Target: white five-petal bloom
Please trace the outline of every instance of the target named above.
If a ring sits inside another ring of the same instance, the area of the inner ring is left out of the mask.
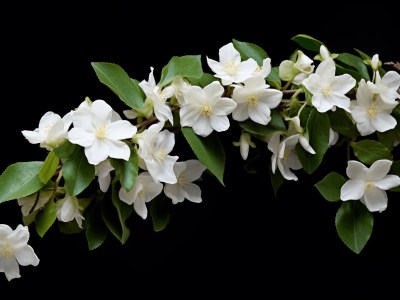
[[[81,212],[81,207],[79,204],[78,198],[75,196],[70,196],[69,194],[65,194],[65,197],[57,201],[58,208],[56,216],[59,221],[64,222],[69,222],[75,220],[80,228],[82,228],[82,220],[85,220]]]
[[[268,88],[270,87],[262,76],[255,76],[244,81],[244,85],[235,85],[232,95],[232,99],[238,104],[232,113],[233,119],[240,122],[248,119],[249,118],[255,122],[266,126],[271,121],[271,109],[276,108],[282,100],[283,93],[281,91]]]
[[[36,211],[45,206],[45,204],[49,201],[53,194],[53,190],[51,189],[44,189],[37,192],[28,196],[22,197],[17,199],[18,204],[21,206],[21,211],[23,216],[27,216],[31,211],[33,207],[32,212]],[[39,192],[39,196],[38,198],[38,194]],[[33,209],[34,204],[35,206]]]
[[[201,194],[201,190],[199,186],[192,182],[199,179],[206,168],[201,162],[195,159],[191,159],[183,162],[176,162],[174,166],[174,171],[178,180],[176,184],[165,184],[164,189],[165,195],[171,199],[173,204],[176,204],[184,201],[185,198],[192,202],[199,203],[202,201]]]
[[[348,92],[355,86],[356,80],[348,74],[343,74],[335,77],[336,67],[333,59],[328,58],[322,61],[318,66],[315,73],[309,75],[302,83],[312,94],[312,104],[319,112],[323,113],[331,110],[335,110],[337,106],[349,112],[350,112],[350,98],[345,95]]]
[[[379,71],[375,71],[375,83],[368,81],[368,85],[372,92],[379,95],[384,102],[390,104],[394,104],[396,101],[396,99],[400,99],[400,95],[398,91],[400,87],[400,74],[395,71],[389,71],[381,78]]]
[[[101,191],[105,193],[108,189],[110,185],[111,181],[111,174],[110,174],[114,169],[114,168],[111,164],[110,159],[106,159],[95,166],[95,174],[98,178],[98,180],[99,186]]]
[[[356,95],[356,100],[351,101],[351,105],[350,108],[352,117],[356,123],[357,128],[362,136],[368,135],[373,133],[376,131],[383,132],[392,129],[396,126],[397,122],[395,118],[391,114],[397,103],[396,101],[390,103],[382,101],[381,97],[377,94],[373,94],[364,79],[360,80]]]
[[[71,143],[84,147],[85,154],[90,164],[96,165],[109,157],[119,159],[128,160],[130,156],[130,147],[122,140],[131,138],[137,133],[137,128],[128,121],[120,119],[113,121],[113,109],[103,100],[96,100],[88,108],[82,109],[77,109],[73,114],[73,123],[74,127],[68,132],[68,138]]]
[[[255,143],[251,141],[251,135],[247,132],[242,132],[242,133],[238,142],[233,142],[234,147],[235,146],[239,146],[240,148],[240,152],[241,156],[245,161],[248,157],[249,149],[250,147],[254,148],[256,147]]]
[[[297,58],[296,62],[289,60],[285,60],[280,63],[279,68],[279,75],[282,80],[290,82],[290,81],[298,85],[302,83],[314,70],[313,60],[311,59],[300,50],[297,50]]]
[[[170,108],[166,103],[167,100],[175,94],[175,89],[173,85],[171,85],[163,89],[158,86],[155,81],[153,72],[155,68],[151,67],[151,71],[149,75],[148,81],[144,80],[138,84],[142,89],[146,96],[146,103],[148,100],[153,108],[154,112],[157,119],[162,122],[166,122],[168,120],[173,125],[173,117],[172,112]]]
[[[215,77],[221,78],[222,84],[225,85],[229,85],[233,83],[240,83],[253,76],[254,73],[259,67],[257,63],[254,59],[250,58],[245,61],[241,61],[241,57],[239,51],[235,49],[235,48],[232,42],[230,42],[219,49],[219,62],[214,60],[207,57],[207,62],[212,71],[215,73]]]
[[[14,230],[6,224],[0,224],[0,272],[4,272],[7,279],[9,281],[15,278],[21,278],[20,274],[19,265],[24,266],[31,265],[36,267],[39,263],[39,259],[35,253],[34,250],[28,243],[30,235],[28,227],[20,224]]]
[[[173,167],[179,157],[169,155],[175,144],[175,135],[171,132],[167,130],[162,130],[164,126],[164,122],[160,122],[152,125],[142,132],[136,135],[136,139],[139,146],[138,151],[138,155],[144,162],[147,170],[155,180],[167,183],[173,184],[177,182],[177,179],[173,170]]]
[[[153,177],[147,172],[141,172],[137,177],[134,187],[130,191],[126,191],[122,186],[119,192],[119,196],[120,200],[130,205],[133,204],[134,209],[137,214],[144,219],[146,219],[148,214],[146,203],[152,200],[162,192],[163,188],[163,184],[159,181],[155,181]]]
[[[273,133],[268,142],[268,148],[273,154],[271,158],[271,166],[273,174],[275,174],[277,166],[282,176],[287,180],[298,180],[297,176],[290,169],[297,170],[302,168],[301,163],[295,151],[295,147],[298,142],[299,134],[289,136],[285,138],[281,141],[279,132]]]
[[[353,160],[348,161],[348,165],[346,169],[346,173],[349,178],[341,188],[340,194],[340,198],[342,201],[353,200],[359,200],[366,206],[369,211],[374,212],[378,211],[380,212],[384,211],[387,207],[388,200],[386,191],[400,185],[400,177],[396,175],[388,175],[393,162],[389,160],[383,159],[374,162],[369,168],[360,162]]]
[[[33,144],[40,144],[40,147],[45,148],[50,151],[58,146],[65,141],[68,137],[68,131],[70,126],[72,122],[72,112],[67,113],[62,119],[60,115],[50,111],[45,113],[40,119],[38,128],[32,131],[27,130],[23,130],[22,133],[29,142]]]
[[[181,127],[192,127],[196,134],[205,137],[209,135],[213,130],[220,132],[227,130],[231,124],[227,116],[236,108],[237,103],[230,98],[226,97],[223,97],[224,89],[222,85],[217,81],[214,81],[203,88],[196,86],[191,86],[183,92],[184,103],[180,110]]]

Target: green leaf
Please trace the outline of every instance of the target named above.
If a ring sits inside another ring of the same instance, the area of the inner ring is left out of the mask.
[[[182,127],[182,132],[186,140],[197,157],[202,164],[218,179],[220,183],[224,186],[223,178],[224,174],[225,162],[225,152],[222,144],[220,140],[217,135],[213,133],[206,137],[202,137],[195,134],[192,128],[188,127]]]
[[[101,206],[96,203],[93,207],[88,213],[86,219],[86,237],[88,244],[89,250],[93,250],[97,248],[102,245],[105,241],[107,237],[107,226],[104,224],[101,213]]]
[[[113,63],[101,62],[92,62],[91,64],[100,82],[104,84],[109,88],[127,105],[132,108],[142,109],[145,96],[142,90],[136,81],[132,80],[126,72],[118,65]]]
[[[240,54],[243,61],[248,60],[246,59],[252,58],[257,62],[259,66],[263,66],[263,60],[268,57],[268,56],[264,49],[257,45],[252,43],[244,42],[233,39],[232,40],[233,44],[235,48]]]
[[[163,67],[159,84],[160,86],[164,86],[172,82],[175,77],[194,78],[200,79],[202,77],[203,73],[201,61],[201,55],[186,55],[184,56],[175,56],[171,58],[167,65]]]
[[[325,44],[320,41],[308,35],[304,34],[299,34],[290,39],[294,41],[305,49],[315,52],[319,53],[320,51],[320,46]]]
[[[270,175],[271,183],[274,193],[274,194],[277,199],[277,194],[279,189],[284,182],[285,180],[278,169],[278,167],[275,171],[275,175],[272,171],[271,165],[270,164],[269,171]]]
[[[358,49],[354,48],[354,49],[360,56],[363,60],[371,60],[371,57],[362,51]]]
[[[50,180],[55,173],[58,167],[60,159],[58,158],[54,152],[55,151],[51,151],[47,156],[40,170],[39,171],[39,177],[42,183],[45,184]]]
[[[326,176],[322,180],[315,184],[315,186],[326,200],[332,202],[339,201],[340,199],[340,192],[341,188],[346,181],[346,180],[347,179],[340,174],[335,172],[331,172]]]
[[[68,141],[66,141],[52,151],[61,159],[66,159],[70,158],[70,156],[74,154],[74,153],[80,146],[72,143]]]
[[[282,86],[281,84],[281,80],[279,74],[279,67],[273,67],[271,70],[270,74],[268,75],[266,79],[269,84],[276,89],[281,90]]]
[[[154,230],[155,232],[159,232],[165,229],[169,222],[170,218],[170,203],[171,203],[169,199],[165,197],[157,197],[151,201],[150,208],[150,216],[151,214]]]
[[[343,67],[343,66],[336,64],[336,75],[348,74],[350,75],[358,82],[362,79],[362,75],[358,72],[353,69]]]
[[[330,125],[332,129],[333,130],[338,133],[344,136],[349,137],[353,139],[358,136],[359,133],[356,127],[351,120],[351,117],[345,110],[341,109],[336,109],[335,111],[331,111],[327,112],[330,120]]]
[[[64,162],[62,169],[63,176],[65,180],[65,188],[69,195],[75,196],[82,192],[90,183],[93,179],[95,174],[95,169],[94,165],[89,164],[84,153],[84,149],[80,147],[76,149],[76,150],[72,156]]]
[[[220,79],[209,73],[203,73],[201,77],[200,78],[196,78],[190,77],[187,78],[190,84],[202,87],[202,88],[208,85],[214,81],[219,81]]]
[[[378,141],[387,147],[389,151],[392,151],[396,140],[398,137],[398,132],[394,129],[390,130],[388,130],[384,132],[376,132],[376,133],[378,137]]]
[[[115,184],[112,184],[112,198],[110,203],[109,199],[102,200],[102,208],[101,212],[105,223],[109,229],[118,240],[123,244],[127,241],[130,235],[130,229],[127,227],[126,222],[133,210],[133,205],[129,205],[119,199],[118,192]]]
[[[339,54],[336,60],[346,64],[356,69],[361,76],[363,78],[367,81],[371,80],[370,79],[370,78],[367,67],[362,59],[359,57],[349,53],[341,53],[343,54]]]
[[[36,216],[35,221],[36,230],[39,236],[42,238],[45,234],[51,227],[56,220],[57,210],[58,212],[58,207],[56,203],[52,200],[51,200],[46,203],[46,204],[43,209],[39,210]]]
[[[243,129],[253,134],[261,136],[266,136],[273,133],[277,131],[281,131],[284,132],[286,131],[286,127],[282,116],[279,112],[275,110],[271,110],[271,121],[267,124],[269,125],[263,125],[255,122],[250,119],[248,119],[245,121],[239,123],[239,126]]]
[[[0,176],[0,189],[1,193],[0,198],[0,203],[10,200],[17,199],[23,197],[28,196],[41,189],[45,185],[41,181],[39,177],[39,172],[43,164],[43,161],[33,161],[31,162],[20,162],[9,165]]]
[[[341,207],[338,209],[335,220],[336,226],[337,231],[339,236],[346,246],[350,249],[358,255],[362,250],[368,241],[372,233],[373,225],[374,221],[373,216],[363,204],[359,201],[350,200],[342,203]]]
[[[83,231],[84,229],[79,227],[78,223],[74,220],[67,222],[58,222],[58,227],[60,232],[64,234],[77,234]],[[82,221],[85,222],[85,221],[86,220]]]
[[[382,159],[387,159],[392,160],[392,156],[390,150],[386,146],[379,142],[374,140],[369,140],[365,139],[358,142],[351,143],[351,147],[352,147],[355,155],[360,161],[366,164],[371,164],[377,160]]]
[[[127,161],[119,159],[111,159],[111,164],[115,169],[116,175],[119,179],[122,186],[125,190],[130,191],[134,186],[138,173],[139,166],[138,165],[138,156],[136,150],[133,148],[131,148],[131,154],[129,160]]]
[[[324,156],[329,146],[329,136],[330,124],[328,115],[325,113],[319,113],[316,109],[312,109],[308,119],[306,128],[309,135],[309,143],[316,153],[315,154],[311,154],[308,152],[299,144],[296,146],[296,150],[302,165],[303,169],[309,174],[313,173],[321,163]]]

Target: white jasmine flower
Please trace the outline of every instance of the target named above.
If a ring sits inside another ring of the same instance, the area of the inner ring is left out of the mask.
[[[111,181],[111,176],[110,172],[114,170],[114,168],[111,164],[110,159],[106,159],[95,166],[95,174],[98,178],[99,186],[101,191],[105,193],[108,189],[110,185]]]
[[[285,60],[280,63],[279,68],[279,74],[281,79],[285,81],[292,82],[298,85],[302,83],[304,79],[308,77],[312,73],[314,69],[313,60],[311,59],[300,50],[297,50],[297,58],[296,62],[289,60]]]
[[[17,199],[18,204],[21,206],[21,211],[23,216],[28,216],[31,211],[34,205],[36,205],[35,206],[32,212],[36,211],[45,206],[45,204],[49,201],[53,194],[53,190],[48,189],[44,189],[31,195]],[[37,200],[38,194],[39,192],[39,197]]]
[[[242,63],[240,54],[234,47],[232,41],[224,46],[219,49],[219,62],[214,60],[207,57],[207,62],[212,71],[215,73],[215,77],[221,78],[222,84],[225,85],[229,85],[233,83],[240,83],[249,78],[253,76],[254,71],[258,68],[258,64],[254,59],[250,58]]]
[[[182,202],[186,199],[192,202],[199,203],[202,201],[201,194],[201,190],[199,186],[193,183],[195,180],[199,179],[206,168],[201,162],[195,159],[194,159],[183,162],[176,162],[174,166],[174,171],[177,178],[177,183],[173,184],[165,184],[164,188],[164,192],[166,196],[172,199],[172,203],[175,204]]]
[[[136,136],[137,142],[139,146],[138,151],[138,155],[144,162],[148,171],[154,179],[160,181],[172,184],[176,183],[177,179],[173,170],[173,166],[179,157],[169,155],[175,144],[175,135],[167,130],[160,131],[164,125],[163,121],[151,126]]]
[[[85,220],[80,210],[82,209],[79,204],[77,197],[66,194],[65,197],[57,201],[58,208],[56,216],[59,221],[64,222],[69,222],[75,220],[80,228],[82,228],[82,220]]]
[[[292,118],[286,118],[286,120],[290,121],[289,125],[288,134],[291,135],[298,135],[299,141],[301,145],[305,150],[311,154],[315,154],[316,153],[309,143],[309,139],[308,134],[304,132],[304,128],[301,127],[300,120],[299,116],[296,116]]]
[[[213,130],[220,132],[227,130],[230,125],[227,115],[231,113],[236,108],[237,104],[231,98],[223,97],[224,89],[218,81],[214,81],[205,87],[192,86],[183,92],[184,102],[180,110],[181,127],[192,127],[196,134],[205,137],[209,135]]]
[[[72,122],[72,113],[67,113],[62,119],[60,115],[50,111],[45,113],[40,120],[38,128],[32,131],[27,130],[23,130],[22,133],[29,142],[33,144],[38,144],[39,142],[41,148],[45,148],[50,151],[58,146],[65,141],[68,137],[68,130]]]
[[[346,173],[349,178],[341,188],[340,194],[340,198],[342,201],[353,200],[359,200],[367,207],[369,211],[374,212],[378,211],[381,212],[387,208],[388,199],[385,191],[400,185],[400,177],[396,175],[388,175],[393,161],[382,159],[374,162],[369,168],[360,162],[352,160],[348,161],[348,165],[346,169]]]
[[[34,250],[28,243],[30,236],[28,228],[29,227],[19,224],[14,231],[7,224],[0,224],[0,272],[4,272],[7,279],[9,281],[15,278],[21,278],[20,274],[19,265],[24,266],[31,265],[36,267],[39,263],[39,259],[35,253]]]
[[[257,146],[251,140],[251,135],[247,132],[242,132],[241,136],[240,137],[239,142],[233,142],[233,145],[241,147],[240,148],[240,153],[244,161],[245,160],[246,160],[248,156],[249,150],[250,147],[254,148]]]
[[[400,74],[395,71],[389,71],[381,78],[379,71],[376,71],[375,74],[376,75],[375,79],[375,83],[371,82],[367,82],[369,88],[374,94],[378,94],[385,103],[392,104],[396,103],[396,99],[400,99],[400,95],[398,91],[400,87]]]
[[[339,138],[339,134],[331,128],[330,127],[329,134],[329,139],[328,146],[330,147],[336,144]]]
[[[130,205],[133,204],[134,209],[137,214],[144,219],[146,219],[148,214],[146,203],[150,201],[160,194],[163,188],[163,184],[157,181],[154,181],[153,177],[147,172],[142,172],[137,176],[135,184],[133,188],[128,193],[122,186],[119,192],[119,196],[120,200]]]
[[[255,76],[244,81],[244,86],[240,85],[236,85],[233,91],[232,98],[237,104],[236,108],[233,110],[232,115],[233,119],[240,122],[248,119],[249,118],[255,122],[266,126],[271,121],[271,109],[276,108],[282,99],[283,94],[280,90],[270,89],[264,78],[260,76]]]
[[[142,89],[146,96],[146,101],[149,101],[152,105],[156,117],[159,121],[164,122],[168,120],[173,125],[173,117],[172,112],[170,106],[165,102],[176,93],[173,85],[171,85],[163,89],[162,89],[156,84],[153,72],[155,68],[151,67],[151,71],[149,75],[148,81],[143,80],[139,85]]]
[[[287,180],[298,180],[297,176],[290,169],[297,170],[302,168],[301,163],[295,151],[295,147],[298,142],[299,134],[290,136],[280,141],[280,132],[275,132],[269,139],[268,148],[273,154],[271,158],[271,163],[272,171],[275,175],[276,169],[277,166],[282,176]]]
[[[376,94],[372,93],[364,79],[361,79],[356,94],[356,100],[351,101],[351,114],[356,124],[358,130],[362,136],[368,135],[373,133],[376,131],[383,132],[392,129],[396,126],[397,122],[395,118],[391,114],[392,111],[397,104],[397,102],[391,103],[390,104],[385,102]]]
[[[174,78],[172,84],[175,90],[175,96],[178,101],[179,105],[183,105],[184,100],[183,96],[183,92],[187,90],[191,85],[187,80],[182,77],[179,76]]]
[[[334,110],[339,107],[349,112],[350,100],[345,94],[351,90],[356,85],[356,80],[348,74],[343,74],[335,77],[336,68],[333,59],[326,59],[319,64],[315,73],[309,75],[302,83],[312,94],[312,104],[319,112],[323,113],[330,110]]]
[[[379,55],[378,54],[374,54],[370,62],[372,68],[374,72],[378,70],[382,63],[379,59]]]
[[[121,140],[131,138],[137,133],[137,128],[126,120],[120,120],[112,121],[113,111],[111,107],[103,100],[97,100],[92,103],[90,107],[86,109],[78,109],[73,114],[73,121],[74,127],[69,132],[68,137],[71,143],[84,147],[85,154],[90,164],[96,165],[110,157],[118,159],[128,160],[130,156],[130,150],[128,145]]]

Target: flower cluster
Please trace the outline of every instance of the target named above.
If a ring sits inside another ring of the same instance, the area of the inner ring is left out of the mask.
[[[400,143],[399,72],[384,70],[378,54],[370,56],[357,49],[357,55],[347,53],[330,53],[325,44],[303,33],[292,38],[304,49],[295,51],[290,57],[273,67],[271,59],[262,48],[254,44],[235,40],[221,47],[218,59],[205,58],[210,72],[204,72],[200,55],[174,56],[161,71],[161,77],[157,82],[152,66],[147,80],[139,81],[130,77],[120,66],[112,63],[91,63],[100,81],[111,89],[127,107],[120,115],[103,99],[92,100],[88,97],[64,116],[51,111],[42,116],[36,129],[21,131],[30,144],[37,144],[48,153],[43,161],[20,162],[9,165],[0,177],[0,203],[16,199],[22,214],[22,223],[13,231],[6,225],[0,225],[0,271],[4,272],[8,280],[19,277],[19,265],[37,265],[39,260],[31,247],[26,244],[29,238],[28,226],[34,226],[41,238],[56,221],[65,232],[76,233],[85,232],[90,250],[99,247],[107,237],[98,231],[110,232],[122,243],[126,242],[130,231],[125,222],[135,214],[144,220],[151,216],[155,231],[163,230],[167,226],[171,207],[186,200],[196,203],[202,202],[201,180],[205,171],[224,184],[225,151],[218,133],[231,130],[237,134],[237,140],[230,143],[238,148],[243,161],[247,161],[254,148],[264,149],[270,153],[271,184],[276,192],[285,181],[298,180],[297,172],[301,169],[311,175],[320,165],[326,152],[335,147],[347,147],[347,167],[343,174],[332,172],[315,184],[324,199],[332,202],[341,201],[336,217],[337,232],[342,240],[352,251],[359,253],[367,242],[372,232],[373,213],[384,211],[388,205],[388,192],[400,192],[400,164],[393,151]],[[175,146],[176,134],[182,134],[193,156],[182,160]],[[99,222],[105,226],[93,230]],[[350,223],[358,230],[349,230]],[[313,58],[306,53],[315,53]]]

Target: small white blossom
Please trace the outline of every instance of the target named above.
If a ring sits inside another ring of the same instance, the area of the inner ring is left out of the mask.
[[[199,203],[202,201],[201,194],[201,190],[199,186],[192,182],[199,179],[206,168],[198,160],[193,159],[182,162],[176,162],[174,166],[174,171],[177,178],[177,183],[173,184],[165,184],[164,189],[165,195],[171,199],[173,204],[176,204],[184,201],[185,198],[192,202]]]
[[[280,78],[284,81],[292,82],[298,85],[302,83],[304,79],[305,79],[312,73],[314,69],[313,60],[311,59],[300,50],[297,50],[297,58],[296,62],[289,60],[285,60],[280,63],[279,68],[279,74]]]
[[[236,85],[233,91],[232,98],[237,104],[237,105],[232,114],[233,119],[240,122],[248,119],[249,118],[255,122],[266,126],[271,121],[271,109],[276,108],[282,99],[283,94],[280,90],[270,89],[264,78],[260,76],[255,76],[244,81],[244,85]]]
[[[372,69],[374,72],[378,70],[382,63],[379,59],[379,55],[378,54],[374,54],[376,55],[373,55],[372,60],[371,58],[370,64],[372,68]]]
[[[112,120],[113,114],[112,108],[103,100],[95,100],[89,108],[81,109],[76,110],[73,114],[73,121],[74,127],[69,132],[68,137],[70,142],[84,147],[85,154],[90,164],[96,165],[110,157],[118,159],[128,160],[130,156],[130,150],[128,145],[122,140],[131,138],[137,133],[137,128],[126,120]]]
[[[400,99],[400,95],[398,91],[400,87],[400,74],[395,71],[389,71],[381,78],[379,71],[376,71],[375,74],[376,75],[375,79],[375,83],[369,81],[367,82],[368,86],[373,93],[379,95],[384,102],[388,104],[392,104],[396,103],[396,99]]]
[[[231,99],[223,96],[224,90],[223,86],[218,81],[214,81],[205,87],[192,86],[183,92],[184,102],[180,110],[181,127],[192,127],[196,134],[205,137],[209,135],[214,130],[218,132],[226,131],[230,125],[227,115],[231,113],[236,108],[237,104]]]
[[[234,147],[235,146],[239,146],[240,148],[240,153],[243,160],[246,160],[248,156],[249,150],[250,147],[254,148],[257,146],[251,140],[251,135],[247,132],[242,132],[241,136],[240,137],[239,142],[233,142]]]
[[[212,71],[215,73],[215,77],[221,78],[222,84],[225,85],[229,85],[233,83],[240,83],[253,76],[253,74],[259,66],[255,60],[251,58],[245,61],[241,61],[241,57],[239,52],[234,47],[232,41],[219,49],[219,62],[214,60],[207,57],[207,62]]]
[[[339,138],[339,134],[331,128],[330,127],[329,134],[329,141],[328,146],[330,147],[336,144]]]
[[[356,80],[348,74],[343,74],[335,77],[336,68],[333,59],[326,59],[319,64],[315,72],[301,83],[312,93],[312,104],[319,112],[323,113],[331,110],[335,110],[337,106],[349,112],[350,112],[350,98],[345,95],[348,92],[355,86]]]
[[[30,236],[28,228],[29,227],[19,224],[14,231],[7,224],[0,224],[0,272],[4,272],[7,279],[9,281],[15,278],[21,278],[20,274],[19,265],[24,266],[30,265],[37,266],[40,260],[35,253],[34,250],[28,243]]]
[[[35,206],[32,212],[36,211],[45,206],[45,204],[49,201],[53,194],[53,190],[49,189],[44,189],[31,195],[17,199],[18,204],[21,206],[21,211],[23,216],[28,216],[35,203]],[[39,193],[39,197],[37,200],[38,192]]]
[[[308,134],[304,132],[304,128],[301,127],[300,120],[299,116],[296,116],[292,118],[286,118],[286,120],[290,121],[289,126],[288,132],[289,136],[292,135],[298,135],[299,137],[299,141],[301,145],[305,150],[311,154],[315,154],[316,153],[309,143],[309,139]]]
[[[70,126],[72,122],[72,112],[66,114],[62,119],[60,115],[50,111],[44,114],[40,120],[38,128],[32,131],[27,130],[23,130],[22,133],[29,142],[33,144],[40,144],[40,147],[45,148],[50,151],[58,146],[65,141],[68,137],[68,131]]]
[[[105,193],[108,189],[110,185],[111,181],[111,174],[110,174],[114,169],[114,168],[111,164],[110,159],[106,159],[95,166],[95,176],[97,176],[99,185],[101,191]]]
[[[152,200],[161,193],[163,188],[163,184],[157,181],[154,181],[153,177],[147,172],[142,172],[137,176],[135,184],[133,188],[128,193],[122,186],[119,192],[119,196],[120,200],[130,205],[134,204],[133,205],[135,211],[138,215],[144,219],[146,219],[148,214],[146,203]]]
[[[268,148],[273,154],[271,158],[271,166],[273,174],[275,174],[277,166],[282,176],[287,180],[298,180],[297,176],[290,169],[297,170],[302,168],[301,163],[295,151],[295,147],[298,142],[299,134],[290,136],[285,138],[281,141],[279,132],[275,132],[269,139],[268,144]]]
[[[191,85],[187,80],[182,77],[179,76],[174,78],[172,84],[175,90],[175,96],[178,101],[179,104],[182,105],[184,104],[183,92],[187,90]]]
[[[82,228],[82,220],[85,220],[81,212],[81,208],[78,201],[77,197],[66,194],[65,197],[57,201],[58,208],[56,216],[59,221],[64,222],[69,222],[75,220],[80,228]]]
[[[341,188],[340,194],[340,198],[342,201],[353,200],[359,200],[366,206],[369,211],[374,212],[378,211],[380,212],[384,211],[387,207],[388,200],[386,191],[400,185],[400,177],[396,175],[388,175],[393,161],[382,159],[374,162],[369,168],[360,162],[353,160],[348,161],[348,165],[346,169],[346,173],[349,178]]]
[[[173,166],[179,157],[169,155],[175,144],[175,135],[167,130],[160,131],[164,126],[163,121],[152,125],[135,137],[139,146],[138,151],[139,157],[143,160],[148,171],[155,180],[172,184],[176,183],[177,179],[173,170]]]
[[[351,114],[356,124],[358,130],[362,136],[368,135],[374,133],[375,131],[384,132],[394,128],[397,123],[396,119],[391,114],[398,102],[391,103],[387,103],[382,100],[379,95],[372,93],[364,79],[361,79],[356,94],[356,100],[351,101]]]

